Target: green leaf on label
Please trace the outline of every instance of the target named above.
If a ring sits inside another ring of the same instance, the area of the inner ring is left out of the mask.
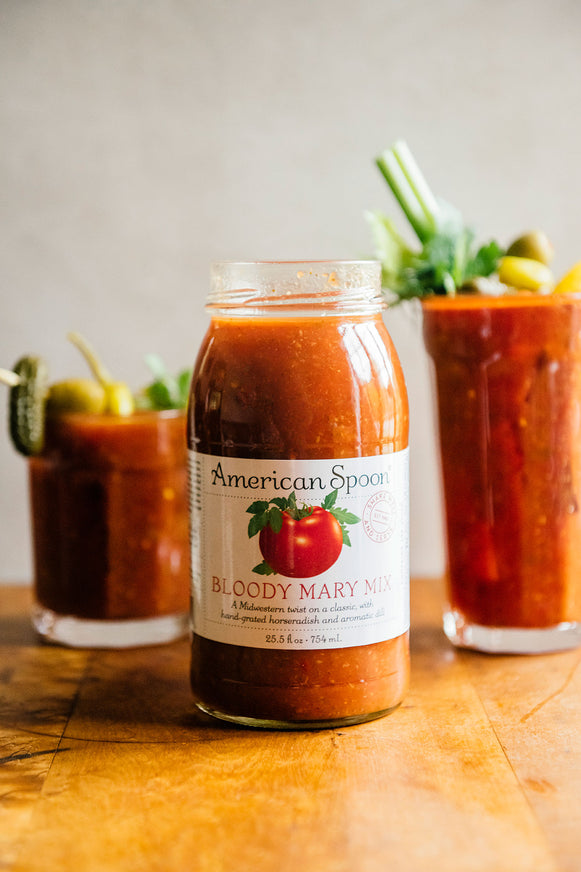
[[[261,531],[269,522],[269,511],[264,511],[260,514],[254,515],[250,520],[248,526],[248,538],[251,538]]]
[[[267,562],[264,559],[263,562],[254,567],[252,571],[258,574],[263,575],[272,575],[277,574]]]
[[[322,508],[329,510],[334,506],[338,495],[338,491],[336,488],[334,491],[326,496],[324,501],[322,504]]]
[[[350,538],[348,532],[346,528],[342,526],[343,542],[345,546],[351,547],[351,543]]]
[[[246,510],[247,513],[258,514],[265,512],[269,506],[269,502],[267,501],[259,500],[252,503],[250,507]]]
[[[344,509],[335,508],[331,510],[331,514],[338,520],[340,524],[354,524],[359,523],[361,519],[354,514]]]
[[[289,500],[284,497],[280,498],[273,498],[270,502],[279,508],[281,511],[285,511],[289,506]]]
[[[268,522],[270,527],[274,533],[279,533],[282,528],[283,520],[283,515],[278,507],[274,506],[268,512]]]

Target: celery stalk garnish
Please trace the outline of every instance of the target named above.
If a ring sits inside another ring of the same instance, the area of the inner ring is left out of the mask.
[[[375,161],[422,246],[419,250],[411,249],[399,234],[392,220],[379,211],[367,212],[375,244],[376,255],[382,264],[384,288],[400,299],[427,296],[431,294],[453,294],[466,288],[468,282],[476,278],[489,276],[496,270],[498,261],[504,252],[496,242],[492,241],[474,250],[474,232],[464,223],[461,213],[457,209],[434,195],[405,141],[397,141],[392,147],[384,151]]]
[[[395,151],[386,151],[377,160],[377,165],[387,181],[413,229],[421,242],[426,241],[435,229],[435,219],[434,214],[429,212],[412,180],[414,176],[405,170]]]

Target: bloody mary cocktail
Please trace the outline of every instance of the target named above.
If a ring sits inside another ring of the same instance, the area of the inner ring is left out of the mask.
[[[438,416],[447,545],[448,606],[444,616],[444,631],[455,644],[490,652],[532,653],[581,646],[581,261],[557,279],[551,268],[555,248],[542,228],[531,229],[504,244],[493,238],[479,245],[472,227],[450,203],[434,194],[406,142],[398,139],[377,158],[377,164],[420,244],[411,248],[399,234],[392,220],[380,212],[370,213],[385,286],[395,300],[421,299],[425,345],[432,359]]]
[[[137,412],[125,417],[102,414],[70,413],[47,416],[45,446],[40,454],[29,459],[29,471],[33,529],[35,605],[33,619],[37,630],[46,637],[65,644],[120,647],[169,641],[187,632],[190,568],[187,493],[186,421],[184,412]]]
[[[447,542],[448,610],[445,617],[445,632],[457,644],[493,651],[536,652],[581,644],[581,298],[571,294],[514,293],[495,297],[461,294],[455,297],[432,297],[423,301],[424,344],[432,358],[438,416]]]

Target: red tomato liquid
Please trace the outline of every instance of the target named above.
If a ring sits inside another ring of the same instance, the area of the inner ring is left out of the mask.
[[[382,454],[402,450],[408,445],[408,405],[402,370],[380,315],[360,318],[314,317],[214,318],[200,351],[194,372],[189,427],[189,447],[207,454],[246,458],[344,458]],[[389,711],[400,703],[407,688],[409,673],[408,633],[386,642],[349,648],[296,651],[241,647],[193,635],[191,679],[194,695],[205,707],[230,716],[284,723],[306,724],[364,718]]]
[[[183,413],[138,413],[126,418],[103,415],[71,414],[48,418],[46,445],[42,455],[31,459],[29,467],[33,531],[36,599],[39,605],[56,613],[91,620],[129,620],[185,613],[189,608],[190,565],[188,519],[186,425]]]
[[[581,621],[581,300],[562,296],[523,295],[495,298],[461,297],[450,300],[438,298],[423,303],[425,345],[433,360],[439,418],[441,459],[447,533],[449,604],[467,622],[489,627],[548,628],[563,622]]]

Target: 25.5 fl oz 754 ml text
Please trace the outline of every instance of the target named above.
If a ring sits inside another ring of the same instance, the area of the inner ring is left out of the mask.
[[[269,644],[277,644],[294,645],[307,647],[317,647],[321,645],[333,644],[338,645],[341,640],[339,634],[332,636],[328,636],[325,634],[312,634],[305,639],[298,636],[294,636],[291,632],[287,634],[267,634],[264,641]]]

